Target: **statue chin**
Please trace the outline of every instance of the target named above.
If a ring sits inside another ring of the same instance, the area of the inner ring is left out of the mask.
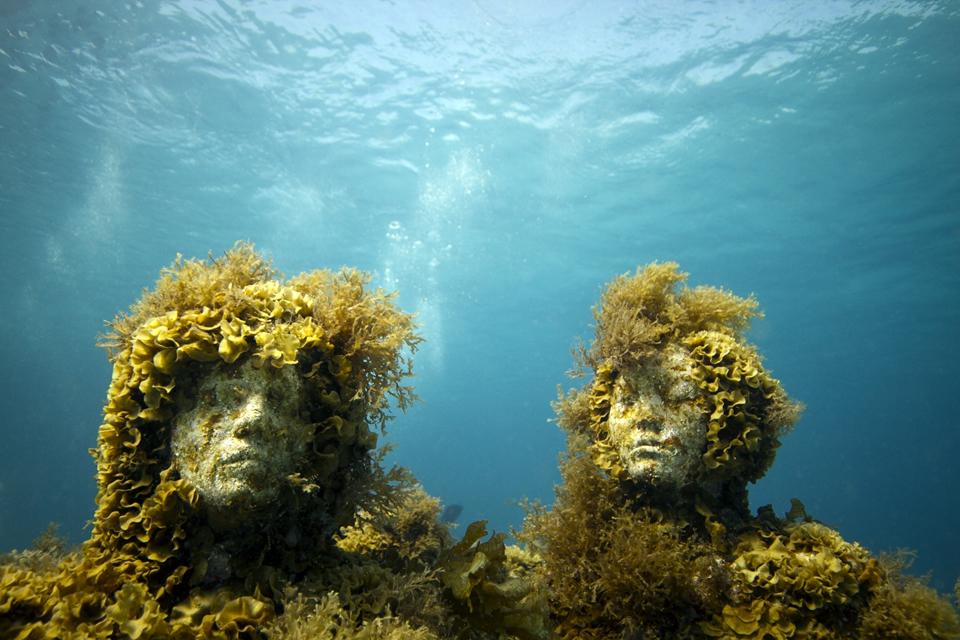
[[[626,470],[628,475],[636,484],[647,486],[654,489],[659,489],[668,490],[680,487],[683,483],[677,478],[670,475],[661,473],[660,469],[646,467],[640,468],[634,465],[627,465]]]
[[[199,492],[211,525],[218,529],[232,528],[247,521],[274,503],[280,492],[280,479],[271,476],[264,467],[255,460],[247,460],[242,462],[229,464],[219,469],[211,482],[200,481],[195,484]],[[188,477],[188,482],[195,480]]]
[[[696,459],[691,460],[689,456],[678,455],[676,451],[666,451],[653,447],[639,447],[626,451],[621,450],[620,454],[623,465],[629,477],[639,484],[666,490],[677,489],[691,482],[696,471]]]
[[[216,530],[226,530],[236,528],[244,523],[257,519],[259,513],[270,507],[274,503],[277,496],[277,492],[252,491],[249,486],[238,487],[235,491],[218,495],[215,500],[208,500],[204,497],[204,504],[209,524]]]

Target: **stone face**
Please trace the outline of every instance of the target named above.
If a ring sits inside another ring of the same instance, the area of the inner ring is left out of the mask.
[[[705,449],[707,416],[701,398],[701,393],[691,377],[694,363],[681,347],[672,346],[666,348],[663,356],[622,373],[617,379],[613,391],[608,422],[609,436],[628,474],[635,480],[652,485],[680,487],[694,481],[702,463],[701,458]]]
[[[218,367],[200,381],[192,406],[184,402],[173,422],[172,447],[173,460],[182,477],[197,488],[208,508],[217,513],[241,515],[270,503],[295,471],[313,435],[313,426],[301,417],[303,387],[295,367],[256,366],[249,358],[238,367]]]

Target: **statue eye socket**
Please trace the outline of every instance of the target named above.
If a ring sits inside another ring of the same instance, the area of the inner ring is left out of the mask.
[[[208,404],[225,405],[231,405],[241,401],[247,396],[247,391],[242,387],[237,385],[233,385],[228,387],[219,387],[203,394],[204,401]]]
[[[680,402],[692,400],[697,397],[697,390],[693,384],[688,381],[683,381],[673,386],[669,392],[669,398],[674,401]]]
[[[618,396],[620,401],[635,401],[638,397],[638,392],[630,383],[624,383],[618,390]]]

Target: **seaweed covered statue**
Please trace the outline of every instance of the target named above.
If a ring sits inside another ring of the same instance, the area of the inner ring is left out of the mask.
[[[610,282],[595,313],[596,340],[579,349],[580,365],[594,374],[587,386],[561,396],[557,403],[558,423],[568,434],[568,452],[562,464],[563,477],[553,509],[533,508],[522,536],[542,557],[541,575],[549,595],[557,638],[772,638],[960,638],[957,615],[950,603],[920,581],[902,576],[897,559],[877,560],[859,545],[844,541],[837,532],[807,516],[798,500],[782,520],[766,507],[755,516],[749,511],[746,485],[762,477],[771,465],[781,436],[795,423],[801,410],[763,366],[759,354],[743,337],[751,319],[759,315],[756,302],[713,287],[687,288],[676,264],[654,264]]]
[[[484,528],[476,522],[457,545],[439,519],[439,502],[425,494],[402,469],[384,470],[375,447],[392,402],[402,410],[412,399],[407,355],[419,343],[411,317],[396,308],[387,294],[367,289],[367,276],[354,270],[308,272],[285,281],[248,245],[240,243],[218,260],[177,260],[128,312],[117,317],[105,342],[114,369],[96,449],[98,496],[91,537],[79,550],[61,554],[54,543],[0,557],[0,638],[383,638],[494,637],[514,625],[525,638],[541,624],[536,602],[511,579],[502,535],[483,541]]]

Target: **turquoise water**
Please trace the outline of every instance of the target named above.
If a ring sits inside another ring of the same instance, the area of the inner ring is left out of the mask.
[[[960,14],[950,2],[424,2],[394,3],[220,2],[37,3],[6,1],[0,7],[0,273],[2,374],[0,378],[0,549],[24,547],[53,519],[74,542],[84,539],[95,491],[92,448],[111,371],[94,344],[103,322],[131,303],[177,253],[200,257],[250,239],[286,273],[350,264],[373,272],[376,283],[399,291],[399,305],[418,314],[427,343],[415,358],[420,404],[393,423],[394,461],[411,467],[432,493],[464,506],[461,522],[485,517],[500,531],[520,524],[522,497],[550,500],[562,438],[548,418],[577,336],[590,336],[591,308],[606,280],[652,260],[676,260],[695,282],[757,295],[767,315],[750,334],[787,390],[809,406],[803,420],[785,440],[772,472],[751,490],[752,503],[785,511],[797,496],[812,515],[877,552],[909,546],[920,553],[914,569],[947,590],[960,573],[955,534],[960,527],[959,343],[960,301]]]

